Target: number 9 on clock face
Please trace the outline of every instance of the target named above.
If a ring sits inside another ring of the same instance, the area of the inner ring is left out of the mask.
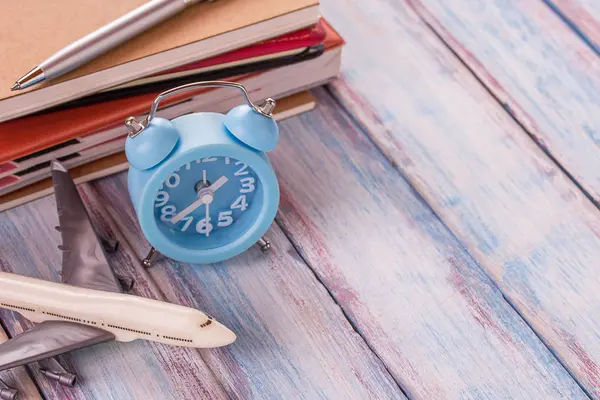
[[[180,166],[165,179],[156,194],[154,202],[155,218],[162,231],[178,237],[183,241],[193,241],[196,248],[205,249],[213,248],[229,238],[239,236],[253,224],[256,213],[250,212],[254,204],[254,199],[262,189],[256,173],[244,162],[228,157],[219,157],[215,156],[198,159]]]

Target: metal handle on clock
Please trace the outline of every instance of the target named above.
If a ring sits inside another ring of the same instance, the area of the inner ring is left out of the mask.
[[[203,87],[232,87],[240,90],[244,96],[248,105],[255,111],[269,118],[272,118],[272,112],[275,107],[275,100],[268,98],[259,105],[254,104],[250,99],[248,93],[243,85],[234,82],[222,81],[206,81],[187,84],[168,90],[159,94],[155,99],[152,105],[150,112],[146,118],[142,121],[138,121],[133,117],[129,117],[124,124],[130,129],[129,137],[134,138],[140,134],[149,124],[151,120],[155,117],[159,104],[162,100],[179,93]]]

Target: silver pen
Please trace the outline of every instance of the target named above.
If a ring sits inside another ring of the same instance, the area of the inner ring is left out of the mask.
[[[16,81],[11,90],[20,90],[46,80],[52,79],[64,74],[90,61],[99,55],[124,42],[163,21],[182,11],[188,6],[202,2],[215,0],[152,0],[145,4],[63,48],[45,60],[22,77]]]

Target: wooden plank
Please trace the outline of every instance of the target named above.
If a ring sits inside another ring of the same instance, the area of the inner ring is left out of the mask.
[[[600,257],[600,214],[575,186],[545,155],[452,53],[428,29],[413,11],[401,3],[366,3],[357,1],[327,0],[322,3],[323,12],[348,41],[344,56],[343,79],[333,84],[333,91],[338,99],[368,131],[374,140],[470,251],[510,302],[590,394],[600,397],[600,343],[597,339],[600,331],[600,304],[597,262]],[[480,12],[472,18],[492,24],[486,17],[487,2],[479,2]],[[484,43],[487,37],[481,32],[479,39]],[[517,58],[506,54],[509,61]],[[503,24],[497,29],[508,29]]]
[[[229,396],[235,398],[335,398],[346,399],[404,398],[403,394],[380,360],[374,355],[363,340],[354,330],[337,305],[296,252],[276,224],[268,234],[274,249],[266,256],[257,247],[233,259],[213,265],[185,265],[163,258],[158,260],[150,273],[169,301],[202,308],[234,330],[238,336],[236,344],[214,351],[200,351]],[[101,201],[114,222],[130,241],[134,257],[143,257],[148,249],[127,196],[126,175],[102,180],[95,183]]]
[[[540,1],[494,0],[482,2],[474,0],[460,3],[437,0],[407,0],[422,17],[525,128],[544,150],[550,153],[596,201],[600,204],[600,58],[590,47],[544,4]]]
[[[226,398],[225,393],[211,371],[205,364],[196,350],[169,346],[143,341],[135,341],[128,343],[108,343],[77,351],[61,357],[67,368],[79,374],[81,379],[75,388],[66,388],[47,380],[37,372],[37,367],[32,368],[34,377],[46,398],[87,399],[91,398],[114,399],[157,399],[206,398]],[[60,242],[60,234],[54,230],[57,220],[55,200],[52,195],[0,214],[0,264],[3,270],[50,280],[58,281],[61,262],[61,256],[57,246]],[[160,292],[144,271],[137,259],[132,259],[126,251],[120,251],[111,256],[110,260],[118,273],[135,277],[134,294],[146,297],[160,298]],[[110,231],[100,207],[89,194],[88,183],[79,186],[98,229],[106,231],[120,239],[118,232]],[[4,320],[12,336],[32,326],[26,319]]]
[[[596,0],[544,0],[546,4],[554,10],[575,32],[581,36],[583,40],[600,55],[600,3]]]
[[[26,400],[40,400],[43,398],[40,394],[33,380],[32,380],[25,367],[19,367],[10,370],[1,372],[0,377],[7,385],[19,391],[19,399]],[[0,344],[9,338],[2,327],[0,327]],[[5,312],[3,310],[0,314],[3,318],[1,319],[5,320],[4,316]]]

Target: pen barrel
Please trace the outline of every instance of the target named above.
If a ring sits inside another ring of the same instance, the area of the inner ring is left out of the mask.
[[[164,20],[180,12],[188,5],[198,2],[198,0],[152,0],[93,32],[70,44],[41,63],[39,67],[43,70],[46,80],[70,71],[91,60],[159,23]]]

